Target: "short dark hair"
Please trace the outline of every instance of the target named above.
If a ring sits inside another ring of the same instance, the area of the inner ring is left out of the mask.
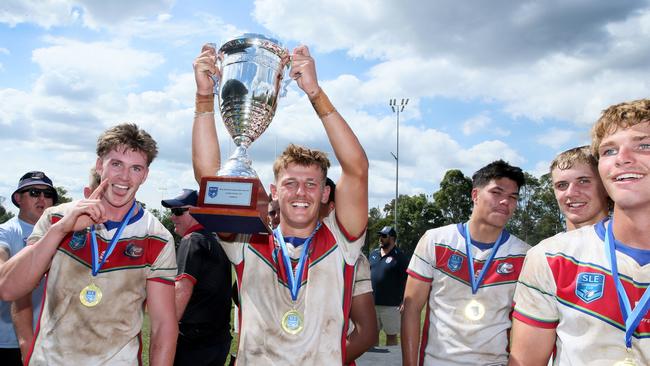
[[[329,196],[327,203],[334,202],[335,202],[335,195],[336,185],[333,180],[328,177],[326,180],[326,186],[328,186],[330,187],[330,191]]]
[[[503,178],[507,178],[515,182],[519,189],[525,185],[525,177],[520,167],[513,166],[506,162],[500,159],[485,166],[476,171],[472,177],[472,184],[473,188],[480,188],[486,186],[492,180]]]

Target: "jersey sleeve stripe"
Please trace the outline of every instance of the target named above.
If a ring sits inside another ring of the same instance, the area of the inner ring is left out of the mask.
[[[349,242],[353,242],[357,240],[365,233],[366,229],[362,230],[360,235],[356,237],[355,237],[348,233],[347,229],[346,229],[338,219],[337,214],[336,216],[336,211],[334,211],[334,216],[341,233],[343,234],[348,241]]]
[[[169,285],[174,285],[175,283],[176,282],[172,279],[160,277],[155,277],[157,278],[150,278],[146,279],[149,281],[153,281]]]
[[[422,275],[418,273],[411,269],[407,269],[407,273],[411,276],[419,280],[430,283],[432,282],[433,278],[429,278]]]
[[[197,281],[197,279],[191,275],[186,273],[181,273],[183,274],[178,275],[175,279],[176,282],[181,281],[179,280],[185,279],[189,280],[193,285],[196,285]]]
[[[513,317],[518,320],[529,325],[539,328],[549,329],[553,329],[557,327],[559,322],[558,320],[546,320],[534,317],[523,313],[516,309],[513,312]]]

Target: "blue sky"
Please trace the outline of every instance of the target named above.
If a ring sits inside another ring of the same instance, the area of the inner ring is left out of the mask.
[[[159,144],[160,154],[137,198],[155,208],[162,197],[174,196],[183,187],[196,187],[191,169],[190,142],[194,89],[191,62],[205,42],[221,43],[243,32],[258,32],[277,38],[290,49],[303,42],[310,47],[316,61],[320,84],[362,141],[370,160],[370,204],[381,207],[395,195],[395,166],[396,120],[388,104],[390,98],[411,98],[400,118],[400,194],[433,193],[446,170],[456,168],[468,175],[484,164],[501,157],[534,174],[543,174],[556,152],[589,142],[589,129],[603,108],[621,101],[648,97],[650,90],[650,2],[626,0],[607,2],[580,0],[514,1],[396,1],[382,0],[352,1],[269,0],[249,1],[175,1],[169,0],[89,1],[6,1],[0,7],[0,156],[5,157],[0,174],[0,196],[9,197],[23,172],[41,169],[78,199],[95,159],[94,147],[97,136],[107,127],[122,122],[136,122],[151,133]],[[292,141],[331,152],[322,127],[306,98],[293,83],[267,132],[251,146],[254,165],[266,187],[272,180],[271,165],[277,153]],[[218,119],[222,155],[229,155],[230,139]],[[341,170],[335,165],[329,174],[336,179]],[[15,211],[8,199],[4,206]]]

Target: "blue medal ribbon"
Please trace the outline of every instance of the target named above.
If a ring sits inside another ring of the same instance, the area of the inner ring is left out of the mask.
[[[465,232],[466,254],[468,260],[469,278],[472,290],[472,294],[477,294],[476,293],[486,274],[501,244],[501,240],[503,235],[504,230],[502,230],[498,237],[488,258],[479,274],[478,278],[475,277],[474,272],[474,263],[472,254],[471,249],[471,237],[469,231],[469,221],[465,225]]]
[[[295,275],[292,268],[287,246],[279,226],[274,231],[274,235],[280,246],[280,250],[283,262],[286,270],[288,283],[291,295],[292,301],[296,302],[301,285],[303,273],[311,242],[316,233],[321,226],[320,220],[313,231],[303,244],[303,249],[299,261],[297,265]]]
[[[625,325],[625,342],[628,349],[632,347],[631,340],[632,336],[638,325],[648,311],[650,304],[650,291],[646,290],[632,311],[630,302],[619,276],[616,257],[615,242],[613,231],[613,217],[609,221],[605,231],[605,245],[611,267],[612,275],[617,292],[619,305]]]
[[[117,231],[111,240],[107,249],[100,263],[99,264],[98,257],[98,246],[96,236],[95,225],[91,225],[91,235],[92,243],[91,247],[92,271],[92,276],[96,276],[101,268],[112,253],[115,248],[120,237],[123,231],[128,224],[129,221],[133,215],[136,205],[136,201],[134,200],[133,204],[126,215],[121,222],[119,227]]]

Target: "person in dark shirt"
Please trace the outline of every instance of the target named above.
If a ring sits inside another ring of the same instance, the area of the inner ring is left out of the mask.
[[[386,334],[386,346],[398,345],[397,337],[400,329],[400,307],[402,303],[407,276],[406,270],[408,266],[409,261],[407,257],[396,245],[396,232],[391,226],[386,226],[377,233],[380,235],[380,247],[371,252],[369,259],[371,270],[371,278],[374,295],[374,299],[379,328],[383,330]]]
[[[231,343],[230,326],[231,299],[232,283],[230,262],[213,235],[205,230],[189,213],[189,208],[196,205],[198,195],[196,190],[185,189],[182,194],[175,198],[161,201],[162,205],[172,210],[171,219],[175,226],[175,232],[182,236],[177,255],[178,273],[175,284],[176,313],[179,324],[179,333],[174,366],[223,365],[227,357]]]

